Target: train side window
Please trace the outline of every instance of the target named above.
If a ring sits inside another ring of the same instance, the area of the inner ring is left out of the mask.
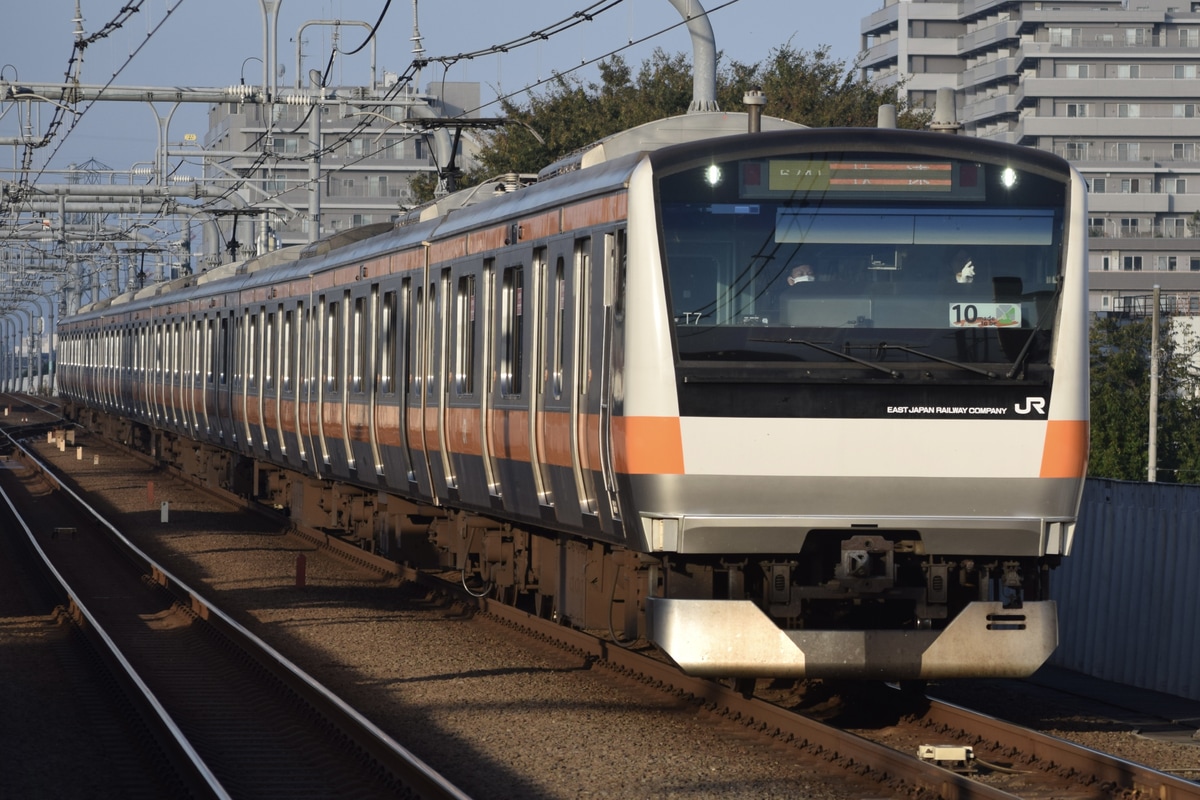
[[[520,395],[522,391],[524,320],[524,268],[519,266],[506,268],[503,273],[502,286],[502,343],[501,392],[508,395]]]
[[[284,312],[283,319],[283,327],[280,345],[280,357],[281,387],[283,391],[288,392],[293,391],[292,370],[292,351],[294,339],[294,331],[295,311],[290,309]]]
[[[456,314],[457,318],[456,367],[456,390],[460,396],[474,394],[476,324],[476,278],[473,274],[459,277],[457,292]]]
[[[257,385],[260,346],[259,333],[261,319],[259,313],[256,312],[250,315],[247,336],[246,381],[249,388],[254,389]]]
[[[401,360],[396,366],[396,376],[403,376],[404,385],[403,392],[408,393],[411,389],[412,376],[411,367],[412,309],[411,279],[405,278],[401,284],[401,294],[399,300],[399,311],[403,318],[397,321],[397,329],[402,332],[402,346],[399,351]]]
[[[376,369],[378,392],[385,394],[394,394],[396,389],[395,383],[396,325],[397,300],[395,291],[386,291],[379,309],[380,318],[378,328],[380,333],[376,353]]]
[[[326,322],[325,326],[326,338],[325,366],[326,370],[325,381],[327,391],[334,392],[339,391],[338,377],[340,373],[341,359],[341,322],[338,302],[334,301],[327,304],[326,309]]]
[[[351,334],[352,338],[352,355],[351,370],[348,380],[352,392],[360,394],[364,392],[364,375],[367,359],[368,336],[365,327],[365,311],[366,299],[362,297],[354,298],[354,308]]]
[[[577,307],[576,334],[577,340],[575,369],[578,382],[578,394],[585,397],[589,391],[590,330],[588,326],[591,288],[591,257],[591,237],[578,240],[575,244]]]
[[[421,371],[423,366],[421,362],[422,350],[418,343],[414,341],[414,335],[418,332],[423,331],[424,311],[424,296],[423,287],[416,286],[406,331],[406,357],[409,366],[408,375],[408,389],[415,392],[419,397],[423,384]]]
[[[553,361],[552,374],[552,391],[555,399],[561,398],[563,386],[563,378],[566,313],[566,290],[564,258],[560,255],[556,262],[552,292],[552,299],[554,311],[552,323],[553,327],[551,344]]]
[[[220,385],[227,385],[228,381],[228,371],[230,362],[231,348],[229,321],[229,317],[221,316],[219,325],[220,333],[219,337],[220,355],[218,366],[219,381]]]
[[[273,311],[266,314],[266,322],[263,332],[263,350],[264,354],[263,365],[263,381],[265,390],[272,391],[275,387],[275,378],[274,380],[276,361],[275,356],[276,338],[275,333],[276,315]]]

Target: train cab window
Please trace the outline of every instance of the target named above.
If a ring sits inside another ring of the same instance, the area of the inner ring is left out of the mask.
[[[1040,165],[985,163],[949,152],[938,156],[850,151],[763,155],[663,170],[659,190],[663,250],[678,358],[688,361],[790,361],[845,370],[864,363],[909,363],[949,377],[969,362],[1048,364],[1061,281],[1069,176],[1051,174]]]
[[[460,395],[470,395],[474,393],[476,322],[476,277],[472,275],[464,275],[459,278],[457,286],[455,316],[456,320],[455,365],[455,382],[456,392]]]
[[[501,381],[501,391],[507,395],[520,395],[523,390],[522,375],[523,371],[524,307],[524,267],[509,267],[504,270],[502,281],[502,305],[501,334],[502,338]]]

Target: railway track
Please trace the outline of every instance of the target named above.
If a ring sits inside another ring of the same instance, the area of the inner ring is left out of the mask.
[[[785,705],[747,697],[735,689],[681,675],[674,667],[636,651],[614,645],[611,641],[540,620],[486,598],[462,597],[462,602],[476,604],[480,611],[541,640],[580,655],[594,667],[602,667],[638,686],[683,697],[722,718],[740,723],[751,735],[793,747],[797,757],[825,761],[831,774],[865,776],[879,786],[879,795],[957,798],[992,797],[1057,798],[1134,797],[1149,796],[1172,799],[1200,797],[1200,786],[1154,770],[941,703],[929,702],[922,710],[909,713],[904,720],[877,724],[887,732],[823,725]],[[971,746],[979,759],[974,775],[965,775],[916,758],[916,741]],[[406,576],[409,580],[429,580],[410,571]]]
[[[66,614],[88,635],[151,720],[157,741],[174,763],[179,781],[192,795],[236,798],[365,797],[466,798],[465,794],[284,658],[138,550],[83,500],[51,477],[29,452],[12,442],[18,456],[34,469],[4,471],[3,502],[7,530],[22,530],[60,584]]]
[[[583,632],[561,628],[490,600],[479,600],[481,608],[514,626],[588,655],[599,664],[635,680],[692,698],[714,713],[736,721],[768,738],[788,743],[857,774],[869,776],[890,789],[947,798],[1039,798],[1063,800],[1104,797],[1152,797],[1161,800],[1200,800],[1199,784],[954,705],[927,699],[908,711],[904,720],[892,719],[895,712],[880,708],[875,718],[888,735],[829,724],[768,701],[710,681],[687,677],[670,665]],[[917,741],[973,748],[977,761],[969,775],[918,758]],[[912,698],[897,697],[896,707],[912,706]]]

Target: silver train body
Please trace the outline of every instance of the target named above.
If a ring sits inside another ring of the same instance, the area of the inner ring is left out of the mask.
[[[490,184],[452,196],[366,238],[275,253],[85,307],[61,326],[60,387],[77,414],[201,477],[402,559],[416,560],[423,547],[478,589],[577,625],[648,638],[688,671],[702,675],[919,679],[1032,673],[1057,645],[1056,613],[1048,593],[1049,571],[1069,551],[1086,465],[1088,433],[1085,186],[1066,162],[1038,151],[931,133],[870,129],[813,130],[765,119],[763,133],[745,133],[745,115],[697,113],[613,136],[526,186]]]

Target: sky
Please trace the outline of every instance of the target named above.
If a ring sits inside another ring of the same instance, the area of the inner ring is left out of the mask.
[[[593,17],[540,41],[457,61],[448,68],[432,63],[421,73],[422,88],[438,79],[479,82],[484,102],[519,91],[558,72],[569,72],[585,81],[598,79],[594,62],[617,51],[635,68],[658,47],[669,53],[691,53],[690,38],[674,5],[665,0],[417,0],[417,21],[426,57],[432,59],[490,50],[552,27],[590,7]],[[84,52],[80,82],[93,85],[215,87],[263,83],[263,14],[261,0],[145,0],[120,28],[89,45]],[[413,59],[414,0],[280,0],[277,63],[279,89],[293,88],[297,75],[326,65],[335,43],[344,52],[358,47],[387,6],[376,37],[376,72],[405,73]],[[861,18],[883,7],[883,0],[840,0],[832,4],[807,0],[699,0],[710,14],[717,47],[726,62],[759,63],[775,48],[787,44],[800,51],[829,46],[832,57],[851,65],[858,53]],[[175,144],[191,133],[203,140],[206,127],[204,106],[187,103],[171,114],[171,103],[96,103],[73,123],[68,114],[53,145],[38,150],[32,166],[52,172],[93,158],[120,171],[153,160],[157,134],[156,116],[170,116],[169,140]],[[0,80],[10,82],[62,83],[71,56],[76,0],[32,0],[8,5],[0,32]],[[367,85],[370,80],[369,44],[358,55],[337,57],[330,81],[333,85]],[[79,0],[86,35],[101,30],[134,0]],[[28,121],[22,109],[5,102],[0,105],[0,141],[14,137]],[[21,148],[0,147],[0,178],[21,160]],[[52,109],[44,104],[31,123],[38,132],[49,123]],[[498,105],[480,110],[481,117],[499,115]]]

